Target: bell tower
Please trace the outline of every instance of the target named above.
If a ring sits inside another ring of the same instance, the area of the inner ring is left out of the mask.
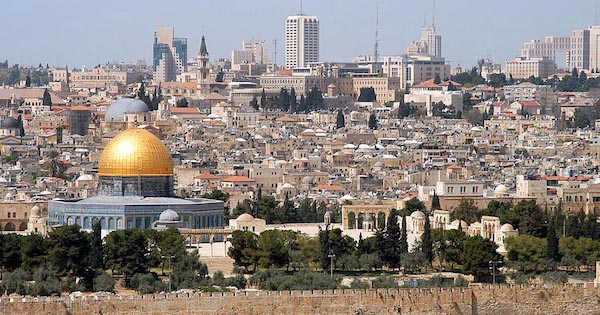
[[[209,60],[209,54],[207,50],[205,38],[206,37],[202,36],[200,49],[198,55],[197,79],[199,95],[204,97],[210,94],[210,83]]]

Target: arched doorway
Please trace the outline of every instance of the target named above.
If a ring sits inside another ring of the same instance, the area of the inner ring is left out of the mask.
[[[350,212],[348,215],[348,229],[356,229],[356,216],[354,212]]]
[[[381,230],[385,229],[386,223],[386,216],[384,212],[379,212],[377,216],[377,227],[380,231]]]
[[[16,227],[14,223],[10,222],[9,222],[5,225],[4,230],[5,231],[15,231],[16,229]]]
[[[26,231],[27,229],[27,224],[26,222],[22,222],[19,227],[19,231]]]

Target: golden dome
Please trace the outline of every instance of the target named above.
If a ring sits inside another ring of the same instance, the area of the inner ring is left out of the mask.
[[[116,136],[107,144],[102,153],[99,160],[99,176],[173,176],[173,162],[169,151],[159,138],[150,132],[143,129],[129,129],[120,133]]]

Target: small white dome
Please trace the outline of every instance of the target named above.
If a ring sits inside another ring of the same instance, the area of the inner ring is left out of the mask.
[[[494,193],[495,196],[505,196],[509,195],[509,189],[505,185],[501,184],[495,188]]]
[[[411,218],[418,219],[423,219],[424,221],[425,217],[425,215],[422,211],[416,210],[418,211],[414,211],[411,215],[410,214]]]
[[[247,213],[244,213],[237,217],[237,221],[249,221],[254,220],[254,217],[251,215]]]
[[[503,232],[510,232],[514,231],[514,227],[511,224],[507,223],[503,225],[502,224],[500,231]]]
[[[173,210],[169,209],[166,209],[161,213],[159,217],[159,221],[164,222],[176,222],[180,221],[180,219],[178,213]]]
[[[451,222],[451,225],[456,227],[458,228],[460,223],[460,226],[463,231],[466,231],[468,229],[468,225],[465,221],[461,220],[455,220]]]

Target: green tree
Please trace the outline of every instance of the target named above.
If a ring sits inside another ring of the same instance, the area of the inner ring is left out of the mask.
[[[391,268],[398,268],[400,261],[400,256],[405,250],[402,246],[402,233],[399,226],[398,221],[399,212],[395,209],[392,209],[389,214],[385,229],[380,238],[380,243],[378,244],[381,260],[385,265]]]
[[[105,240],[106,258],[106,266],[113,270],[113,274],[117,271],[125,275],[126,281],[129,277],[139,273],[145,274],[149,269],[148,260],[148,240],[142,231],[138,229],[132,229],[128,230],[122,230],[114,231],[107,236]]]
[[[21,244],[20,249],[22,265],[26,270],[31,271],[36,268],[42,265],[47,259],[47,250],[46,245],[42,236],[38,234],[31,234],[21,239]],[[9,248],[9,253],[11,251]]]
[[[576,128],[578,128],[582,129],[590,126],[590,122],[588,113],[579,108],[576,108],[574,114],[573,119],[573,123]]]
[[[250,101],[249,105],[256,110],[260,109],[259,108],[258,100],[257,100],[256,96],[253,96],[252,100]]]
[[[27,88],[31,87],[31,78],[29,74],[26,76],[26,80],[25,85]]]
[[[266,268],[273,266],[278,267],[282,267],[288,264],[288,251],[281,236],[281,231],[275,230],[268,230],[261,233],[258,238],[259,256],[259,263],[261,267]]]
[[[547,248],[546,257],[553,262],[557,264],[561,260],[559,248],[559,238],[557,237],[556,228],[557,230],[556,222],[552,218],[548,227],[548,231],[546,240],[547,244]]]
[[[431,210],[439,210],[443,209],[441,207],[439,196],[434,192],[432,199]]]
[[[228,250],[228,256],[233,259],[237,266],[243,267],[247,270],[248,266],[255,265],[258,261],[258,236],[252,232],[246,231],[237,230],[232,233],[231,246]]]
[[[208,270],[207,265],[199,261],[198,253],[193,253],[190,255],[184,255],[174,266],[173,274],[171,276],[172,286],[174,290],[185,289],[194,289],[199,287],[208,274]]]
[[[435,256],[437,256],[441,267],[442,263],[450,264],[452,270],[455,265],[461,264],[461,257],[463,250],[464,242],[467,237],[463,231],[457,230],[434,229],[431,233],[432,245]]]
[[[49,89],[44,89],[44,92],[42,101],[42,105],[46,106],[50,106],[52,105],[52,101],[51,96],[48,90]]]
[[[24,240],[23,236],[12,233],[7,234],[0,234],[0,265],[3,270],[13,271],[20,267],[22,263],[22,257],[21,248]]]
[[[114,293],[115,291],[115,281],[111,276],[106,273],[102,272],[93,279],[93,291],[96,292],[109,292]]]
[[[220,69],[216,76],[215,81],[216,82],[224,82],[224,74],[223,69]]]
[[[431,229],[429,216],[426,212],[425,216],[424,229],[424,231],[421,237],[421,248],[422,252],[425,254],[426,260],[430,263],[428,264],[432,264],[434,256],[433,253],[433,247],[431,235]]]
[[[32,273],[27,271],[22,268],[17,268],[12,272],[5,275],[2,280],[2,286],[5,291],[9,294],[15,293],[21,295],[26,295],[28,287],[28,281],[32,281]]]
[[[50,264],[45,264],[36,269],[33,274],[33,282],[30,286],[28,292],[30,295],[37,296],[41,296],[60,295],[61,291],[61,287],[58,272],[55,267]]]
[[[339,130],[339,128],[344,128],[345,126],[345,119],[343,111],[340,109],[339,111],[338,109],[336,120],[336,126]]]
[[[452,220],[461,220],[467,222],[468,224],[479,221],[480,217],[481,217],[482,211],[478,209],[473,200],[471,199],[467,199],[463,198],[458,205],[451,214]]]
[[[173,257],[173,262],[176,262],[184,256],[186,255],[186,241],[184,236],[180,234],[179,230],[175,228],[170,228],[159,232],[159,240],[157,245],[159,249],[162,256]],[[164,266],[164,260],[163,263]]]
[[[265,109],[267,104],[266,104],[267,102],[266,93],[264,88],[263,88],[261,93],[260,106],[264,109]]]
[[[539,272],[546,271],[551,267],[550,262],[546,257],[547,249],[547,243],[546,239],[525,235],[507,237],[504,241],[506,250],[507,250],[508,266],[521,271],[525,273],[530,272]]]
[[[500,219],[502,222],[509,223],[522,234],[526,234],[537,237],[544,238],[546,237],[547,229],[547,214],[537,205],[535,200],[522,200],[508,211],[500,214]]]
[[[378,121],[375,115],[376,114],[372,114],[374,113],[370,114],[368,121],[368,127],[373,130],[376,130],[378,127]]]
[[[364,87],[360,89],[360,91],[359,96],[357,100],[359,102],[373,102],[377,100],[377,95],[376,97],[375,89],[372,87]]]
[[[461,258],[464,273],[469,274],[474,276],[476,281],[483,281],[485,278],[490,276],[490,268],[489,261],[502,261],[502,256],[496,252],[498,246],[490,240],[482,238],[481,236],[467,238],[464,242],[464,249]]]
[[[180,99],[179,99],[176,104],[176,107],[181,107],[185,108],[189,107],[189,103],[185,97]]]
[[[434,81],[434,84],[439,84],[441,83],[441,79],[439,75],[439,74],[436,73],[433,83]]]
[[[104,248],[102,240],[101,229],[101,225],[99,221],[94,221],[92,225],[92,231],[89,235],[90,239],[89,241],[90,245],[89,260],[90,267],[93,269],[104,269]]]
[[[87,257],[91,247],[89,241],[89,237],[86,232],[81,231],[79,225],[66,225],[51,231],[48,235],[48,257],[50,262],[57,268],[60,275],[79,276],[83,275],[89,267]]]

